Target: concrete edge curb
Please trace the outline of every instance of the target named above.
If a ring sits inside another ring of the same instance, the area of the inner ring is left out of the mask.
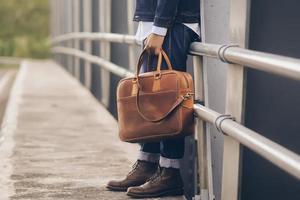
[[[12,166],[9,160],[9,158],[13,152],[14,143],[13,140],[13,136],[16,129],[18,123],[17,118],[19,107],[22,100],[22,87],[24,79],[26,74],[27,68],[27,61],[22,61],[20,65],[20,69],[17,75],[11,91],[5,112],[3,120],[1,127],[0,138],[0,161],[1,159],[0,168],[0,176],[1,180],[0,185],[0,191],[6,191],[0,193],[0,199],[4,200],[5,199],[9,199],[9,196],[13,194],[12,185],[13,183],[8,182],[9,179],[12,173]]]
[[[12,77],[14,73],[10,71],[8,72],[6,72],[3,76],[3,78],[1,78],[0,83],[0,92],[4,89]]]
[[[0,131],[1,129],[1,123],[2,123],[5,112],[6,106],[7,105],[10,93],[11,90],[14,83],[15,78],[16,74],[17,74],[15,70],[10,70],[6,72],[5,72],[3,76],[1,77],[0,82],[0,119]],[[0,140],[1,138],[1,133],[0,135]],[[0,142],[1,144],[1,139]]]

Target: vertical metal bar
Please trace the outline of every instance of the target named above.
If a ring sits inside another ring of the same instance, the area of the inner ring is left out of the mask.
[[[70,8],[70,14],[69,16],[71,20],[70,23],[70,33],[74,32],[74,16],[73,18],[74,14],[74,0],[68,0],[70,1],[70,5],[69,10]],[[74,68],[75,56],[71,56],[71,65],[70,70],[71,70],[70,72],[73,76],[74,74]],[[75,45],[73,44],[75,43],[74,40],[70,40],[70,47],[74,49]]]
[[[206,131],[206,124],[203,120],[197,119],[196,124],[196,136],[198,153],[198,164],[199,184],[200,194],[201,200],[214,200],[213,187],[212,174],[211,143],[210,132]],[[199,56],[197,57],[193,57],[195,82],[195,99],[196,99],[204,104],[205,102],[204,76],[203,65],[203,58]]]
[[[65,7],[66,0],[62,0],[61,3],[61,23],[62,35],[66,33],[66,25],[65,27],[66,21],[66,16],[65,9],[66,5]],[[66,55],[62,54],[62,62],[65,69],[66,69]],[[63,42],[63,46],[66,47],[66,43],[68,42]]]
[[[84,0],[83,3],[83,19],[84,25],[83,23],[84,31],[85,32],[91,32],[92,30],[92,4],[91,0]],[[92,76],[91,68],[91,64],[89,61],[85,60],[84,71],[85,78],[84,79],[84,83],[87,89],[91,90],[91,80]],[[89,39],[85,39],[84,44],[84,50],[85,52],[90,54],[91,52],[91,42]]]
[[[51,33],[51,39],[55,37],[55,1],[53,0],[54,1],[50,1],[50,11],[51,23],[50,27]],[[55,59],[55,57],[52,58]]]
[[[67,5],[66,9],[67,17],[67,23],[66,25],[67,29],[67,33],[71,33],[72,31],[72,0],[67,0]],[[72,60],[73,60],[72,56],[68,56],[67,59],[67,68],[70,74],[72,71]],[[67,46],[70,48],[72,48],[72,44],[73,42],[74,41],[70,40],[67,42]]]
[[[55,0],[55,36],[59,36],[59,12],[58,7],[59,5],[58,0]],[[56,55],[55,59],[56,57],[56,62],[59,63],[59,55],[56,54],[55,57]]]
[[[107,0],[105,1],[99,0],[100,21],[99,22],[100,32],[111,32],[111,0]],[[104,69],[101,69],[101,102],[107,107],[109,106],[110,98],[110,72]],[[111,56],[110,55],[110,43],[108,42],[101,42],[100,47],[100,57],[101,57],[107,60],[110,60]]]
[[[58,8],[57,10],[58,6],[58,2],[57,1],[59,0],[54,0],[55,4],[55,8],[54,6],[55,12],[54,10],[55,16],[55,36],[56,38],[59,34],[58,33]],[[55,54],[55,58],[57,63],[59,62],[59,55],[57,54]]]
[[[62,22],[63,18],[62,13],[62,7],[63,9],[62,4],[63,2],[60,0],[58,0],[58,22],[59,30],[58,34],[61,35],[63,34],[62,29]],[[61,53],[59,56],[59,63],[62,64],[63,64],[63,56]]]
[[[222,200],[235,200],[239,199],[239,195],[240,163],[240,143],[232,138],[227,136],[224,137],[224,142],[222,182]],[[226,113],[230,114],[235,117],[236,121],[241,123],[242,122],[244,106],[244,67],[237,65],[229,64],[227,72],[227,79],[226,102]],[[248,14],[248,0],[231,0],[230,3],[230,42],[236,44],[237,44],[241,47],[245,47],[246,43],[247,20]]]
[[[196,123],[196,127],[195,131],[196,131],[195,138],[197,142],[197,146],[198,164],[199,185],[198,187],[200,195],[202,196],[201,199],[208,199],[207,185],[206,166],[206,160],[204,144],[205,141],[204,138],[203,121],[197,118]],[[194,75],[195,95],[195,99],[196,99],[201,102],[204,103],[204,98],[203,77],[203,58],[199,56],[194,56],[193,58],[194,70]]]
[[[54,10],[54,1],[50,1],[49,4],[50,2],[50,35],[51,39],[54,38],[54,12],[53,14]]]
[[[196,122],[196,133],[198,161],[198,171],[200,188],[200,200],[212,200],[215,198],[213,188],[212,166],[211,139],[209,125],[202,120],[198,119]],[[193,59],[194,66],[195,94],[195,98],[201,102],[208,107],[207,72],[207,61],[202,57],[198,57],[194,56]],[[202,42],[206,41],[205,40],[204,15],[204,1],[200,1],[201,19],[201,34]]]
[[[134,10],[133,9],[134,4],[133,0],[127,0],[127,16],[128,30],[128,34],[133,35],[134,33],[133,13]],[[133,45],[129,45],[129,69],[132,71],[134,71],[135,67],[136,56],[135,55],[135,47]]]
[[[67,16],[67,0],[63,0],[62,3],[63,7],[62,5],[62,14],[63,16],[62,21],[62,25],[63,33],[61,34],[66,34],[67,32],[67,23],[68,23],[67,19],[68,21]],[[68,60],[68,55],[63,55],[63,64],[66,70],[68,66],[66,65],[68,65],[67,58]],[[65,43],[64,41],[64,46],[67,47],[67,42],[68,44],[67,40]]]
[[[73,31],[76,32],[80,32],[80,0],[72,0],[73,2],[73,23],[74,23],[73,27]],[[75,57],[74,60],[74,74],[75,76],[79,81],[80,77],[80,59],[77,57]],[[75,39],[74,42],[74,48],[76,49],[80,49],[80,43],[78,39]]]
[[[68,13],[69,13],[68,5],[69,1],[70,0],[63,0],[64,4],[64,34],[68,33],[69,17],[68,19],[69,15]],[[64,55],[65,59],[65,67],[68,72],[69,70],[69,59],[70,55]],[[69,43],[69,41],[66,41],[65,44],[66,47],[69,47],[68,45]]]

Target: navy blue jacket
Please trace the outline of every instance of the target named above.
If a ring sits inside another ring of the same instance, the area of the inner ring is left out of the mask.
[[[156,26],[168,28],[172,26],[174,22],[183,23],[200,23],[200,0],[136,0],[136,8],[133,21],[149,21],[154,22],[155,27]]]

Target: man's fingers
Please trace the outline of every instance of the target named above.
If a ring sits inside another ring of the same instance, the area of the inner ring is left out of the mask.
[[[161,53],[161,48],[155,48],[155,52],[154,50],[155,55],[159,55],[160,51]]]
[[[147,46],[147,42],[148,44],[147,39],[146,37],[143,41],[143,45],[146,46]]]
[[[151,54],[158,55],[159,55],[159,54],[161,51],[161,47],[152,47],[148,45],[146,47],[147,52]]]
[[[151,47],[147,45],[146,46],[145,48],[149,54],[152,54],[153,51]]]

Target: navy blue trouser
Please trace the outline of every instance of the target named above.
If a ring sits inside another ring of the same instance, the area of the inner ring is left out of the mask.
[[[173,69],[180,71],[186,71],[186,66],[187,56],[190,44],[194,41],[198,39],[198,35],[195,32],[184,25],[179,23],[175,23],[171,28],[169,28],[163,44],[163,49],[168,55],[170,59]],[[173,139],[167,139],[160,142],[156,142],[144,143],[141,144],[141,151],[149,153],[160,153],[163,157],[171,159],[181,159],[184,155],[184,145],[185,143],[184,138],[177,138]],[[151,62],[145,60],[140,71],[144,72],[151,71],[155,70],[157,62],[157,57],[151,54],[150,58]],[[167,67],[165,62],[162,62],[162,69],[166,69]]]

